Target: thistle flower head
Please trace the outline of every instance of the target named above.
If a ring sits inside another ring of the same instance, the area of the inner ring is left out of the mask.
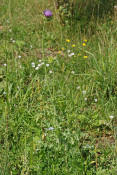
[[[44,13],[45,17],[49,18],[52,17],[52,12],[50,10],[46,10],[42,13]]]

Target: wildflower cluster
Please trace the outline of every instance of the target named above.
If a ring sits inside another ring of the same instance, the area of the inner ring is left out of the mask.
[[[62,47],[61,50],[58,51],[59,55],[60,54],[64,51],[65,55],[66,53],[68,57],[72,57],[75,56],[76,58],[81,57],[85,59],[89,58],[88,57],[88,56],[85,52],[85,50],[87,45],[87,41],[85,38],[80,46],[79,42],[78,44],[71,43],[73,42],[71,40],[67,38],[65,41],[66,41],[65,46],[66,47]]]
[[[47,69],[48,67],[48,71],[51,75],[53,72],[50,68],[49,70],[49,67],[52,67],[50,66],[51,62],[48,58],[48,62],[45,60],[41,61],[43,60],[39,59],[38,62],[39,63],[31,62],[31,67],[35,69],[36,71],[41,70],[42,70],[43,67],[45,71],[45,67]]]

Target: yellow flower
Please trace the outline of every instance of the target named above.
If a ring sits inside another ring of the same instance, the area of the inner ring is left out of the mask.
[[[66,50],[64,49],[66,48],[62,47],[62,51]]]
[[[84,38],[84,42],[87,42],[86,38],[85,40]]]
[[[85,55],[84,57],[85,59],[89,57]]]
[[[58,54],[61,54],[61,51],[58,51]]]
[[[81,44],[84,46],[86,46],[86,43]]]
[[[69,43],[71,41],[69,39],[65,39],[67,40],[65,41]]]
[[[73,44],[72,47],[75,47],[77,45]]]

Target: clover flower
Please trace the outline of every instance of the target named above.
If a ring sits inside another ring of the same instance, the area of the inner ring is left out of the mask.
[[[51,11],[47,9],[48,10],[46,10],[43,12],[45,16],[45,17],[49,18],[52,17],[52,12]]]

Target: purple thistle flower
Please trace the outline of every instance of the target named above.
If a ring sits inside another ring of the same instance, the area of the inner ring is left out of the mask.
[[[45,17],[52,17],[52,12],[49,10],[45,10],[44,13]]]

